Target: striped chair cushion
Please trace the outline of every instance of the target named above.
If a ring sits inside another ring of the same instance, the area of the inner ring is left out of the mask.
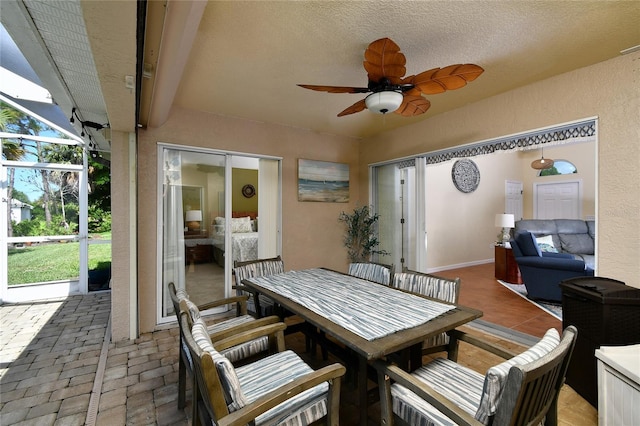
[[[456,303],[459,291],[459,284],[458,280],[452,280],[431,275],[409,272],[396,273],[393,278],[392,287],[435,298],[450,303]],[[449,337],[447,333],[442,333],[425,340],[423,347],[426,348],[449,344]]]
[[[282,260],[278,258],[267,259],[235,267],[234,272],[236,285],[242,285],[242,280],[255,277],[272,275],[284,272],[284,264]],[[262,317],[274,314],[274,304],[272,300],[263,295],[259,295],[259,301],[262,312],[258,313]],[[254,299],[251,296],[247,302],[247,311],[257,313]],[[245,294],[245,292],[239,291],[238,295]]]
[[[402,273],[395,273],[393,281],[393,287],[435,298],[446,302],[455,303],[457,299],[458,288],[457,281],[425,274],[404,272]]]
[[[433,361],[428,363],[412,373],[417,378],[435,389],[471,415],[475,414],[480,403],[484,378],[481,374],[447,359],[437,358]],[[431,405],[403,386],[398,384],[393,384],[391,388],[393,412],[403,419],[409,424],[426,426],[435,425],[455,425],[452,421]]]
[[[269,346],[269,341],[267,335],[256,339],[221,351],[219,352],[232,362],[236,362],[247,358],[251,356],[268,350]],[[216,323],[207,327],[209,334],[230,329],[235,326],[249,322],[255,321],[255,318],[249,315],[244,315],[242,316],[234,317],[224,321]]]
[[[504,384],[509,370],[513,365],[529,363],[538,359],[545,355],[558,345],[560,340],[559,333],[554,329],[550,329],[540,341],[526,351],[489,369],[484,377],[478,373],[455,362],[447,359],[438,358],[414,371],[412,375],[430,386],[484,424],[489,424],[491,416],[495,415]],[[393,412],[410,424],[431,425],[454,425],[454,423],[431,405],[404,387],[398,384],[393,384],[391,390],[393,401]]]
[[[235,346],[221,351],[220,353],[233,362],[241,360],[269,349],[269,341],[267,336],[263,336],[258,339]],[[243,315],[219,322],[209,326],[207,328],[209,334],[229,329],[237,325],[247,323],[255,320],[255,318],[249,315]],[[198,307],[188,299],[184,299],[190,313],[193,324],[201,317]]]
[[[370,281],[382,284],[389,285],[391,282],[391,271],[388,267],[374,263],[350,263],[348,273],[350,275]]]
[[[519,364],[526,364],[536,360],[547,354],[557,347],[560,341],[560,335],[556,329],[552,328],[545,333],[542,339],[526,351],[489,369],[485,377],[483,395],[479,409],[475,416],[481,422],[487,423],[489,416],[494,415],[510,368],[514,365]]]
[[[226,402],[230,412],[236,411],[246,405],[247,401],[242,391],[240,383],[235,369],[230,360],[218,353],[213,346],[209,336],[206,323],[200,318],[194,322],[192,329],[192,334],[195,341],[202,351],[207,352],[211,355],[219,377],[223,389]]]
[[[256,400],[263,395],[277,388],[313,371],[298,355],[288,350],[270,356],[250,364],[237,368],[236,372],[245,398],[250,403]],[[255,425],[307,425],[320,419],[327,414],[327,401],[328,383],[325,382],[286,401],[257,417]]]

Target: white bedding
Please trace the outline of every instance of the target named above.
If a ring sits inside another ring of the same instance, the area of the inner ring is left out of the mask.
[[[232,245],[233,261],[243,261],[254,260],[258,258],[258,232],[245,232],[241,233],[232,233]],[[225,250],[224,241],[224,234],[214,234],[213,239],[213,245],[224,252],[229,252]]]

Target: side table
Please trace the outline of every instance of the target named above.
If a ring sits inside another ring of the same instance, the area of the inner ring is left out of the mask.
[[[523,284],[518,266],[513,255],[512,249],[499,245],[495,245],[495,277],[500,280],[515,284]]]

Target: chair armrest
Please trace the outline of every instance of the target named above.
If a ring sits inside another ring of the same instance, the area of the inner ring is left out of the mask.
[[[275,316],[271,316],[240,324],[233,327],[210,334],[210,338],[214,343],[217,341],[222,340],[242,332],[266,325],[275,323],[280,322],[280,317],[273,315]]]
[[[202,311],[216,307],[225,305],[230,304],[237,303],[242,306],[244,306],[244,309],[240,308],[246,313],[246,303],[249,297],[250,296],[244,295],[234,296],[217,300],[200,305],[197,306],[200,311]]]
[[[252,403],[216,421],[219,426],[236,425],[245,425],[249,423],[261,414],[269,410],[293,397],[324,382],[330,382],[328,405],[333,398],[339,397],[340,389],[340,378],[345,374],[346,368],[339,363],[335,363],[300,377],[291,382],[276,389],[261,397]]]
[[[272,337],[276,339],[278,351],[284,348],[284,331],[286,328],[286,324],[280,322],[272,324],[264,325],[259,327],[250,329],[241,333],[235,334],[224,339],[212,342],[216,350],[220,351],[266,336]]]
[[[375,361],[374,366],[378,372],[378,379],[380,390],[382,424],[393,424],[391,418],[393,416],[391,406],[391,384],[390,379],[405,387],[430,404],[452,420],[455,424],[462,425],[470,425],[479,426],[484,424],[477,420],[471,415],[429,386],[414,377],[396,365],[391,365],[387,364],[382,361]]]
[[[253,295],[255,295],[259,293],[252,288],[244,285],[233,285],[231,289],[244,291]]]
[[[569,253],[562,253],[546,252],[542,252],[542,257],[549,258],[570,259],[575,259],[573,255]]]
[[[548,269],[572,271],[580,272],[585,270],[585,264],[582,260],[563,258],[547,257],[525,256],[514,259],[519,266],[524,266]]]
[[[487,342],[479,338],[462,331],[455,329],[448,332],[450,339],[450,345],[456,345],[455,349],[449,351],[450,359],[455,361],[454,354],[457,354],[457,345],[459,341],[463,341],[479,348],[504,359],[511,359],[518,354],[498,345]]]

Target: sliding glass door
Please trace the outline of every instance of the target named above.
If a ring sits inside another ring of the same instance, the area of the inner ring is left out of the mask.
[[[280,160],[228,153],[161,145],[158,150],[162,178],[158,188],[162,198],[159,209],[160,222],[158,232],[162,237],[159,246],[159,322],[174,320],[172,303],[168,295],[168,283],[173,282],[178,289],[184,289],[194,303],[201,304],[230,295],[232,283],[232,269],[235,262],[280,255]]]

